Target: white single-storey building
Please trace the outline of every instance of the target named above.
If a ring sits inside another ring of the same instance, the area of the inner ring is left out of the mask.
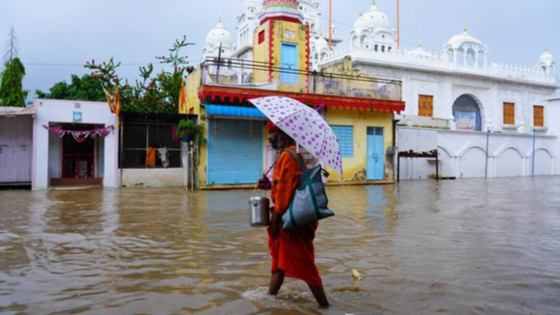
[[[94,186],[119,187],[118,152],[118,123],[117,116],[111,112],[107,104],[102,102],[36,99],[33,106],[37,114],[33,127],[33,172],[32,189],[37,190],[47,189],[52,186]]]

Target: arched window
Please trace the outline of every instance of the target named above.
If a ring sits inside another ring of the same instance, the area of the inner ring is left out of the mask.
[[[446,55],[449,61],[453,63],[455,62],[454,58],[454,54],[452,49],[448,49],[446,53]]]
[[[381,46],[381,51],[384,52],[385,52],[385,46],[383,46],[385,45]]]
[[[378,49],[378,45],[375,45],[374,48],[374,49],[377,53]]]
[[[317,52],[314,57],[315,60],[318,60],[319,58],[319,56]]]
[[[365,35],[363,35],[361,39],[361,47],[364,48],[369,49],[369,38]]]
[[[465,57],[465,52],[463,48],[459,48],[456,52],[457,56],[455,57],[457,58],[456,61],[457,61],[456,63],[460,65],[464,65],[466,64]]]
[[[543,65],[541,68],[541,71],[545,74],[547,74],[547,70],[546,66]]]
[[[357,48],[358,46],[359,48],[358,42],[358,38],[359,37],[355,36],[352,39],[352,46]]]
[[[325,60],[327,56],[327,54],[323,52],[321,55],[321,61]]]
[[[311,33],[315,33],[315,25],[313,24],[311,24]]]
[[[454,103],[452,109],[455,120],[457,130],[474,131],[482,131],[481,115],[480,107],[476,100],[469,95],[464,94],[457,98]]]
[[[388,47],[388,52],[391,52],[392,51],[392,47]]]
[[[479,68],[486,68],[485,59],[485,53],[483,51],[479,51],[478,56],[477,64]]]
[[[468,48],[467,53],[466,65],[470,67],[474,67],[476,65],[475,60],[476,62],[475,52],[473,49],[469,49]]]

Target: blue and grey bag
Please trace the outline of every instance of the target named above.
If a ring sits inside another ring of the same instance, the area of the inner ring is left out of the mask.
[[[303,172],[299,178],[299,183],[294,196],[287,211],[282,216],[282,226],[283,230],[291,230],[334,215],[334,213],[327,208],[328,200],[322,180],[322,167],[319,165],[309,170],[306,169],[299,154],[292,152],[292,150],[286,150],[299,164]]]

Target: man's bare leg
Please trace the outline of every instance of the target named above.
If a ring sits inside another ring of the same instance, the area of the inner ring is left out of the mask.
[[[327,307],[330,305],[327,299],[324,289],[322,285],[309,285],[309,287],[313,295],[318,303],[321,307]]]
[[[272,295],[277,295],[283,283],[284,279],[284,272],[283,270],[279,270],[271,276],[270,284],[269,289],[269,294]]]

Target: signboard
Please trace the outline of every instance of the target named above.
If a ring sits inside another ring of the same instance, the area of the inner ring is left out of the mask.
[[[472,131],[476,131],[476,112],[455,111],[454,114],[455,114],[456,130]]]
[[[80,112],[73,112],[73,122],[82,122],[82,113]]]

